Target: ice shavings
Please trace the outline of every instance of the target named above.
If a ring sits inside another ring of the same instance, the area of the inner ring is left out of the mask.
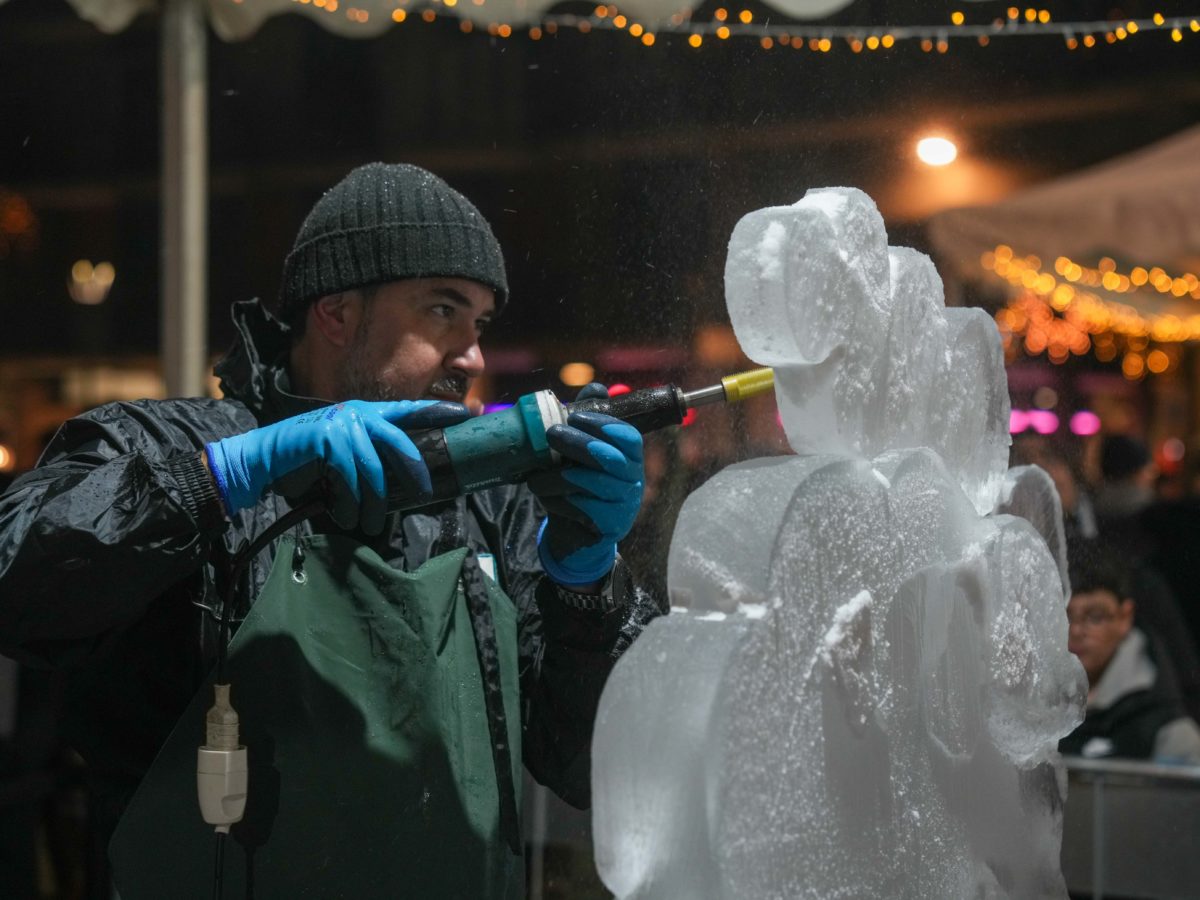
[[[823,638],[821,646],[821,655],[826,664],[833,665],[835,658],[848,655],[854,655],[869,638],[869,613],[872,601],[871,594],[865,589],[834,611],[833,622]]]
[[[786,236],[786,230],[781,223],[776,222],[769,224],[763,232],[758,248],[757,260],[759,268],[759,277],[763,280],[779,280],[782,270],[780,255],[784,247],[784,240]]]

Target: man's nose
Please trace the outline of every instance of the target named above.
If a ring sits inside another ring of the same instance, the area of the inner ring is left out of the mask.
[[[477,339],[453,352],[447,362],[449,368],[469,378],[475,378],[479,377],[484,373],[485,365],[483,353]]]

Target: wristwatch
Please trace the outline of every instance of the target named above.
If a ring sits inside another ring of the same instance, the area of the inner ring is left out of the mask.
[[[628,586],[629,574],[626,566],[622,564],[618,557],[597,593],[591,594],[578,593],[556,583],[555,588],[559,599],[567,606],[574,609],[608,612],[618,608],[624,604]]]

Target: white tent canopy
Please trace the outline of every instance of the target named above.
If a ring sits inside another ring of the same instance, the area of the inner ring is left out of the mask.
[[[980,264],[981,255],[1003,244],[1011,247],[1015,255],[1035,255],[1048,262],[1062,256],[1093,267],[1102,256],[1109,256],[1127,268],[1159,266],[1173,274],[1200,271],[1200,126],[1195,126],[1153,145],[1046,184],[1042,184],[990,206],[950,209],[929,218],[929,236],[945,273],[963,280],[977,280],[986,274]]]

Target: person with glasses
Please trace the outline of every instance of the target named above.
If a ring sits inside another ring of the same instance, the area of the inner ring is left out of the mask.
[[[1156,636],[1134,626],[1135,600],[1130,595],[1128,574],[1117,551],[1098,541],[1078,541],[1069,547],[1069,571],[1072,591],[1067,610],[1070,651],[1078,657],[1087,674],[1089,686],[1086,714],[1082,724],[1060,742],[1059,750],[1066,754],[1095,758],[1118,757],[1200,765],[1200,726],[1186,714],[1180,699],[1176,675]]]

